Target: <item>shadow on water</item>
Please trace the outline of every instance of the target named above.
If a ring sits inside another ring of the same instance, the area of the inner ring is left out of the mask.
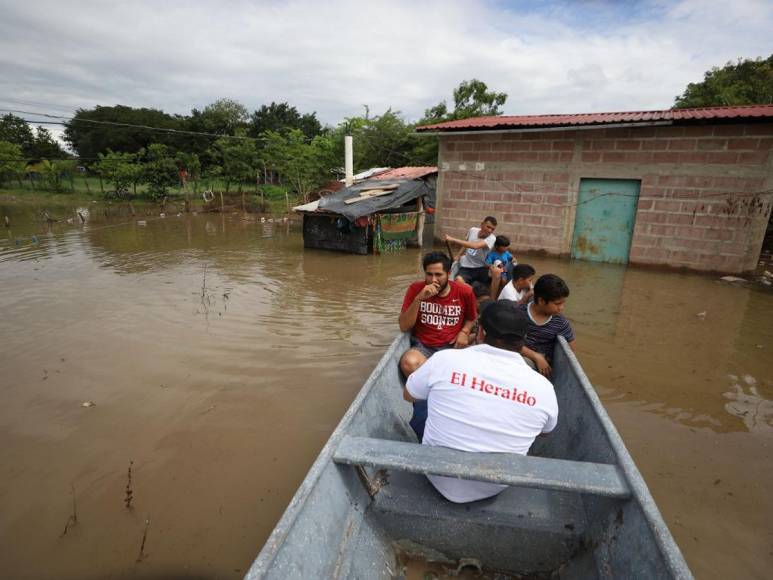
[[[85,222],[43,224],[34,213],[12,214],[13,227],[0,241],[2,364],[0,422],[0,466],[3,470],[0,557],[8,576],[44,578],[122,577],[238,578],[245,572],[322,445],[397,330],[396,320],[406,286],[419,277],[421,253],[415,250],[381,256],[356,256],[303,249],[298,225],[220,214],[107,218],[96,208]],[[769,549],[771,500],[761,483],[773,478],[773,461],[767,448],[773,417],[773,295],[750,288],[723,284],[710,277],[520,256],[540,273],[552,271],[568,280],[572,292],[565,311],[577,331],[579,359],[599,392],[696,574],[702,577],[763,577],[773,562]],[[135,504],[131,512],[122,504],[128,461],[134,461]],[[78,524],[65,538],[58,537],[69,514],[71,485],[77,490]],[[147,559],[135,564],[144,518],[151,518]]]

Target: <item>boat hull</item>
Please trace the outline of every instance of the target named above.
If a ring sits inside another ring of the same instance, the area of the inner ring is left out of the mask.
[[[412,407],[402,399],[402,382],[396,362],[408,346],[408,334],[402,334],[393,342],[331,436],[246,576],[250,578],[391,578],[400,576],[405,557],[452,563],[465,560],[499,572],[548,578],[688,578],[692,577],[641,476],[570,348],[561,338],[556,349],[553,378],[560,409],[559,425],[550,435],[537,439],[528,458],[499,454],[478,454],[482,463],[476,467],[467,455],[453,450],[437,461],[418,445],[408,424]],[[455,473],[480,480],[507,482],[512,486],[494,498],[463,505],[448,502],[434,490],[423,473]]]

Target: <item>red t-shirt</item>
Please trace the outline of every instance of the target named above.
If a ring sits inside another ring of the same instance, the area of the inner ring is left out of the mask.
[[[421,301],[420,308],[412,333],[419,341],[428,346],[442,346],[453,342],[467,320],[475,320],[477,316],[477,306],[474,294],[470,286],[449,282],[450,292],[444,297],[436,295],[426,300]],[[406,293],[402,308],[403,312],[408,309],[415,298],[426,285],[424,281],[418,281],[411,284]]]

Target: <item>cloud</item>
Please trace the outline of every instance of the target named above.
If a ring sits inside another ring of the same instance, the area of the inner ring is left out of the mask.
[[[40,1],[22,3],[0,0],[0,107],[9,107],[6,98],[58,107],[57,111],[116,104],[153,107],[182,115],[222,97],[237,99],[251,109],[272,101],[288,101],[304,112],[315,111],[323,122],[335,124],[347,116],[362,114],[365,103],[376,114],[390,107],[401,110],[408,119],[418,119],[426,108],[451,97],[451,90],[464,79],[479,78],[493,89],[508,93],[507,114],[525,114],[666,108],[689,82],[699,81],[707,69],[740,57],[768,56],[773,50],[773,5],[763,0],[651,2],[475,2],[468,0],[430,1],[319,2],[308,0],[281,2],[234,0],[216,2],[136,0],[132,2]]]

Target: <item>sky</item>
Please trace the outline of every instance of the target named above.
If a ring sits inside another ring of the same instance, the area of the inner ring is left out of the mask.
[[[495,91],[508,93],[504,114],[531,114],[668,109],[689,82],[700,82],[706,70],[738,58],[768,57],[773,51],[773,1],[765,0],[538,1],[406,0],[374,1],[142,0],[0,0],[0,108],[70,115],[75,109],[117,104],[158,109],[183,115],[223,97],[238,100],[251,111],[273,101],[287,101],[302,113],[315,112],[323,124],[335,125],[347,117],[362,115],[366,104],[374,115],[391,108],[400,111],[408,121],[418,120],[426,109],[443,100],[452,101],[452,90],[463,80],[478,78]]]

